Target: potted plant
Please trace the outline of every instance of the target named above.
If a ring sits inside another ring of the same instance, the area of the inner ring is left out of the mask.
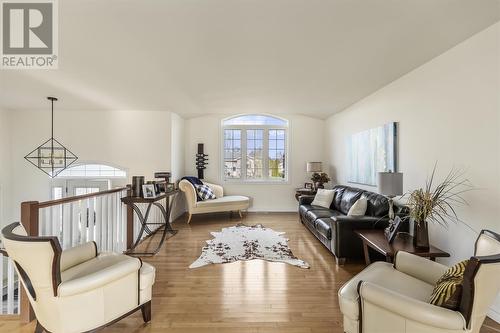
[[[314,184],[316,190],[322,188],[320,189],[324,188],[324,183],[328,183],[330,180],[329,176],[326,173],[322,172],[316,172],[312,175],[311,179]]]
[[[458,222],[459,220],[455,207],[456,205],[467,204],[462,194],[472,189],[470,182],[464,177],[464,173],[458,170],[452,169],[442,182],[433,186],[436,167],[435,165],[431,176],[426,182],[425,188],[416,189],[410,193],[407,205],[410,210],[410,217],[414,222],[414,246],[420,248],[429,248],[428,222],[435,222],[447,228],[449,221]]]

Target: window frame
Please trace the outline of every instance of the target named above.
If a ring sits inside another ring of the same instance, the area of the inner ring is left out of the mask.
[[[100,162],[90,161],[81,161],[80,163],[74,164],[70,166],[57,175],[54,179],[127,179],[128,175],[128,170],[119,166],[113,164]],[[71,169],[84,166],[88,166],[89,165],[95,165],[109,167],[115,169],[113,172],[119,171],[124,173],[124,176],[120,176],[112,175],[114,176],[106,175],[66,175],[66,171],[71,171]]]
[[[220,127],[220,140],[219,144],[220,150],[220,168],[219,173],[221,181],[225,183],[248,184],[272,184],[277,185],[290,183],[290,163],[291,159],[290,152],[290,120],[273,115],[265,114],[241,114],[222,119]],[[226,179],[225,174],[225,160],[224,156],[225,146],[225,140],[224,131],[230,129],[236,129],[241,130],[241,178]],[[257,179],[247,178],[247,130],[263,130],[263,179]],[[285,177],[282,179],[273,179],[269,177],[269,130],[284,130],[285,134],[285,169],[284,167]],[[282,125],[224,125],[225,121],[245,115],[266,116],[282,120],[286,124]]]

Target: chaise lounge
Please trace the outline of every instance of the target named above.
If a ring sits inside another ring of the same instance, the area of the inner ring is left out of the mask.
[[[234,195],[228,196],[224,196],[223,187],[219,185],[203,182],[203,184],[209,186],[217,198],[203,201],[197,200],[197,196],[195,188],[189,181],[184,179],[179,182],[179,187],[182,192],[184,192],[188,208],[188,218],[187,223],[189,224],[193,215],[197,214],[219,212],[228,212],[237,211],[242,218],[241,210],[247,210],[249,206],[249,198],[245,196]]]

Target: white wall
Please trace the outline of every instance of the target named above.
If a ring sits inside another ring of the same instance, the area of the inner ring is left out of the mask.
[[[63,144],[79,157],[79,161],[93,161],[113,164],[125,169],[130,179],[133,175],[143,175],[148,179],[152,180],[155,171],[171,171],[171,145],[172,139],[171,112],[135,111],[68,111],[58,110],[56,103],[55,120],[55,137]],[[13,217],[19,219],[19,209],[21,201],[33,200],[42,201],[50,199],[50,180],[45,174],[24,160],[24,156],[50,137],[50,112],[17,111],[12,114],[10,123],[12,142],[12,174],[13,184],[12,188],[13,198],[11,205],[13,209]]]
[[[7,224],[14,222],[12,219],[11,200],[10,192],[12,183],[11,180],[12,173],[11,164],[11,145],[9,119],[9,112],[0,109],[0,227]]]
[[[205,172],[205,180],[224,185],[225,193],[249,196],[252,200],[250,211],[297,211],[297,202],[294,196],[296,187],[303,187],[305,181],[309,181],[305,170],[307,161],[322,161],[324,149],[324,121],[306,116],[293,115],[286,117],[290,122],[289,138],[290,136],[290,153],[289,160],[290,165],[289,182],[285,184],[250,184],[240,183],[236,184],[224,183],[221,178],[220,170],[221,166],[220,157],[221,133],[222,116],[209,115],[186,120],[186,147],[185,166],[186,174],[197,176],[197,171],[195,167],[195,155],[197,151],[197,143],[205,143],[205,153],[209,155],[209,163]]]
[[[493,26],[469,39],[342,112],[329,118],[326,125],[327,150],[331,171],[338,183],[347,183],[346,140],[351,134],[392,121],[399,122],[399,157],[400,169],[404,174],[405,192],[423,186],[427,176],[432,170],[434,163],[438,161],[438,179],[442,178],[453,166],[467,168],[467,176],[477,189],[464,195],[471,206],[458,208],[458,213],[466,224],[452,225],[447,229],[433,225],[430,231],[431,242],[452,254],[451,258],[442,261],[449,264],[471,256],[477,232],[486,227],[500,233],[499,203],[500,198],[500,23]],[[496,300],[495,312],[490,313],[496,320],[500,320],[500,299]]]

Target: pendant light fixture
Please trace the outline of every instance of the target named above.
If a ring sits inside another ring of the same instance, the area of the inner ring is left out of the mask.
[[[51,138],[43,143],[25,156],[25,159],[52,178],[56,177],[57,175],[76,161],[79,158],[75,155],[58,141],[54,137],[54,102],[58,100],[56,97],[47,97],[47,99],[51,101]]]

